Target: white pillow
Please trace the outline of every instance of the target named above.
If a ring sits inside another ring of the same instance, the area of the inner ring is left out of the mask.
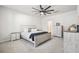
[[[37,29],[31,29],[31,32],[33,32],[37,31]]]
[[[28,29],[24,28],[23,32],[24,30],[24,32],[28,32]]]

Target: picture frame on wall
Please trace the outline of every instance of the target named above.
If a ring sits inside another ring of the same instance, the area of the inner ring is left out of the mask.
[[[60,26],[60,23],[56,23],[56,26]]]

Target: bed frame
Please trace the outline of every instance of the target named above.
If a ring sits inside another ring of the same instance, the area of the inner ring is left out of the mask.
[[[51,39],[51,33],[44,33],[46,34],[42,34],[40,35],[34,36],[34,41],[30,41],[30,39],[25,39],[33,43],[34,45],[34,47],[36,47],[40,44],[46,41]],[[35,28],[35,26],[33,25],[29,26],[31,25],[24,25],[23,29],[24,28]],[[23,37],[23,39],[24,39],[24,38]]]
[[[36,47],[40,44],[46,41],[51,39],[51,34],[49,33],[45,33],[47,34],[42,34],[34,37],[34,41],[33,44],[34,42],[34,47]]]

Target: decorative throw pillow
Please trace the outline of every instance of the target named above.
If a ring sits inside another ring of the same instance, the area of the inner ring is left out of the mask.
[[[28,29],[24,28],[23,32],[24,30],[24,32],[28,32]]]
[[[28,28],[28,32],[31,32],[31,28]]]
[[[32,33],[33,32],[37,31],[37,29],[31,29]]]

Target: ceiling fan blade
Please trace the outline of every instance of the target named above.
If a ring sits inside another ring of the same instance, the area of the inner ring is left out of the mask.
[[[37,11],[31,11],[34,12],[39,12]]]
[[[48,13],[46,14],[50,14],[52,13]]]
[[[38,11],[37,13],[33,13],[35,14],[39,14]]]
[[[41,6],[40,4],[40,9],[43,10],[42,4]]]
[[[47,10],[47,12],[51,11],[55,11],[53,10]]]
[[[52,6],[49,6],[45,9],[44,10],[50,9],[49,8]]]
[[[40,11],[40,10],[32,7],[32,9]]]
[[[46,15],[46,13],[43,14]]]

